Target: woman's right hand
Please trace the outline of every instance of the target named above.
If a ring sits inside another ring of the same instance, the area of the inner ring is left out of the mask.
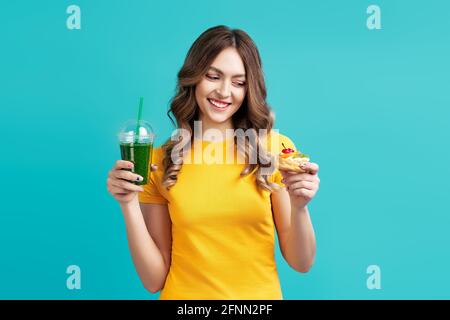
[[[121,170],[124,169],[131,169],[134,165],[132,162],[123,160],[118,160],[110,171],[108,175],[107,184],[107,190],[118,202],[123,203],[127,203],[132,201],[137,196],[137,192],[141,192],[144,190],[142,186],[136,185],[130,181],[142,181],[143,178],[139,175],[127,170]],[[151,165],[151,171],[155,171],[158,167],[155,165]]]

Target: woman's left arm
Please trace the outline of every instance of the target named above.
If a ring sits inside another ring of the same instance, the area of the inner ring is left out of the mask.
[[[314,197],[318,191],[320,180],[318,176],[319,165],[312,163],[308,163],[303,167],[306,173],[300,173],[280,171],[283,176],[283,182],[286,187],[273,193],[271,197],[274,217],[281,251],[285,259],[292,268],[299,272],[308,272],[314,261],[316,250],[316,240],[307,205]]]

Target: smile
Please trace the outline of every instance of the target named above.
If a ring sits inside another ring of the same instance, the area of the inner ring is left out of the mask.
[[[217,110],[223,111],[223,110],[227,109],[228,106],[232,104],[220,101],[215,99],[209,98],[207,98],[207,99],[213,107]]]

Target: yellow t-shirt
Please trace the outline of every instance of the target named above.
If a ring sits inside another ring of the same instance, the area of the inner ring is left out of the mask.
[[[151,173],[150,181],[139,195],[139,201],[143,203],[167,204],[172,222],[172,243],[171,266],[159,299],[283,299],[274,256],[274,222],[272,214],[270,194],[268,191],[259,191],[253,174],[243,178],[239,176],[245,164],[223,164],[211,163],[222,149],[225,155],[227,142],[211,142],[195,140],[192,150],[199,146],[202,151],[203,159],[201,163],[183,164],[176,183],[168,192],[162,185],[163,169],[162,161],[163,153],[161,148],[154,149],[153,163],[158,165],[158,170]],[[291,140],[283,135],[273,132],[264,141],[268,151],[276,155],[282,150],[282,143],[289,148],[296,148]],[[270,180],[282,186],[280,172],[276,170]]]

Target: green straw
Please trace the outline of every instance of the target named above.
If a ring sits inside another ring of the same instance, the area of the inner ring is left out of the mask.
[[[142,113],[144,97],[140,97],[140,99],[138,115],[137,123],[135,133],[135,142],[139,141],[138,140],[139,134],[139,125],[142,118]]]

